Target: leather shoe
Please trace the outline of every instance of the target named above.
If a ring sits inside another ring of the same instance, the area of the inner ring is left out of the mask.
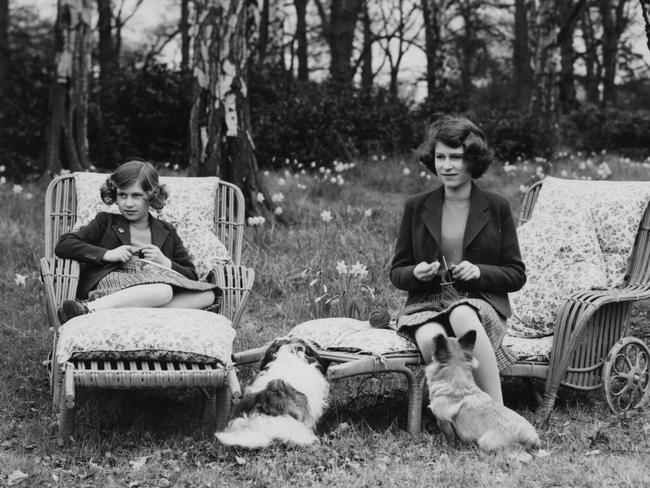
[[[88,307],[83,303],[79,301],[75,300],[65,300],[62,304],[57,313],[60,324],[64,324],[65,323],[72,318],[77,316],[82,315],[89,313]]]

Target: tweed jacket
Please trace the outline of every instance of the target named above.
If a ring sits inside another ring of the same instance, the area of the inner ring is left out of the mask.
[[[526,283],[525,266],[521,259],[515,224],[508,201],[503,197],[491,192],[485,191],[472,182],[469,213],[463,240],[463,259],[480,267],[480,278],[463,283],[457,282],[456,288],[467,292],[471,295],[489,302],[502,317],[509,317],[512,313],[507,293],[519,290]],[[407,306],[430,301],[432,296],[440,292],[440,273],[430,282],[418,280],[413,273],[415,266],[422,261],[429,263],[441,259],[441,226],[444,191],[442,186],[435,190],[410,197],[406,202],[390,271],[391,282],[399,289],[408,291]]]
[[[55,248],[55,253],[59,258],[73,259],[79,261],[81,266],[79,283],[77,293],[77,298],[86,298],[88,294],[104,276],[119,267],[122,263],[103,262],[102,258],[107,251],[123,245],[130,245],[131,241],[129,221],[120,214],[99,212],[93,220],[76,231],[62,235]],[[153,217],[150,213],[149,218],[152,243],[158,247],[164,255],[172,261],[172,269],[193,280],[197,279],[196,271],[187,251],[184,246],[173,225]]]

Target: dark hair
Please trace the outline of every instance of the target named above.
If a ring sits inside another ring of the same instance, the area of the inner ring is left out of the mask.
[[[141,185],[145,193],[145,197],[152,209],[159,210],[164,207],[169,196],[165,185],[160,185],[157,171],[151,163],[138,159],[132,159],[127,162],[119,166],[106,180],[100,189],[101,200],[108,205],[115,203],[117,196],[117,190],[121,188],[126,188],[137,182]]]
[[[494,155],[488,146],[484,132],[475,124],[465,117],[456,115],[436,114],[430,126],[425,140],[415,151],[421,162],[436,175],[435,164],[435,148],[438,141],[452,148],[463,148],[463,159],[472,178],[478,178],[485,173],[492,161]]]

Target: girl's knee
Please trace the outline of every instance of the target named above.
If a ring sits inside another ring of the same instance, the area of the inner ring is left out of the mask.
[[[425,363],[430,363],[432,359],[434,350],[434,341],[435,337],[441,334],[446,335],[445,329],[441,324],[434,322],[430,322],[419,327],[415,332],[415,339]]]
[[[151,294],[152,298],[155,298],[155,301],[161,305],[163,305],[171,301],[174,295],[172,286],[167,284],[152,284]]]
[[[460,337],[465,333],[471,330],[478,332],[482,329],[482,325],[475,309],[467,305],[460,305],[451,310],[449,317],[450,324],[456,336]]]

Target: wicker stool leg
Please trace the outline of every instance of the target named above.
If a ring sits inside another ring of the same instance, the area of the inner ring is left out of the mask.
[[[61,399],[63,392],[63,373],[59,364],[53,364],[52,377],[52,407],[54,412],[58,412],[60,408],[61,404]]]
[[[553,389],[547,389],[544,395],[544,401],[542,406],[540,410],[540,417],[543,421],[548,422],[557,397],[557,388]]]
[[[75,395],[74,374],[74,366],[68,362],[65,367],[65,371],[63,375],[62,390],[59,395],[60,401],[60,410],[58,415],[59,427],[59,441],[64,443],[68,441],[72,433],[74,426]]]
[[[216,396],[216,430],[218,431],[223,430],[226,426],[230,417],[232,402],[232,397],[231,388],[227,385],[225,385],[217,389]]]
[[[216,419],[216,413],[217,399],[216,388],[212,387],[202,389],[205,397],[203,408],[202,421],[203,424],[213,425]]]
[[[421,430],[422,408],[424,384],[425,378],[420,375],[412,374],[410,375],[406,375],[408,380],[409,403],[408,408],[408,431],[412,434],[419,434]]]

